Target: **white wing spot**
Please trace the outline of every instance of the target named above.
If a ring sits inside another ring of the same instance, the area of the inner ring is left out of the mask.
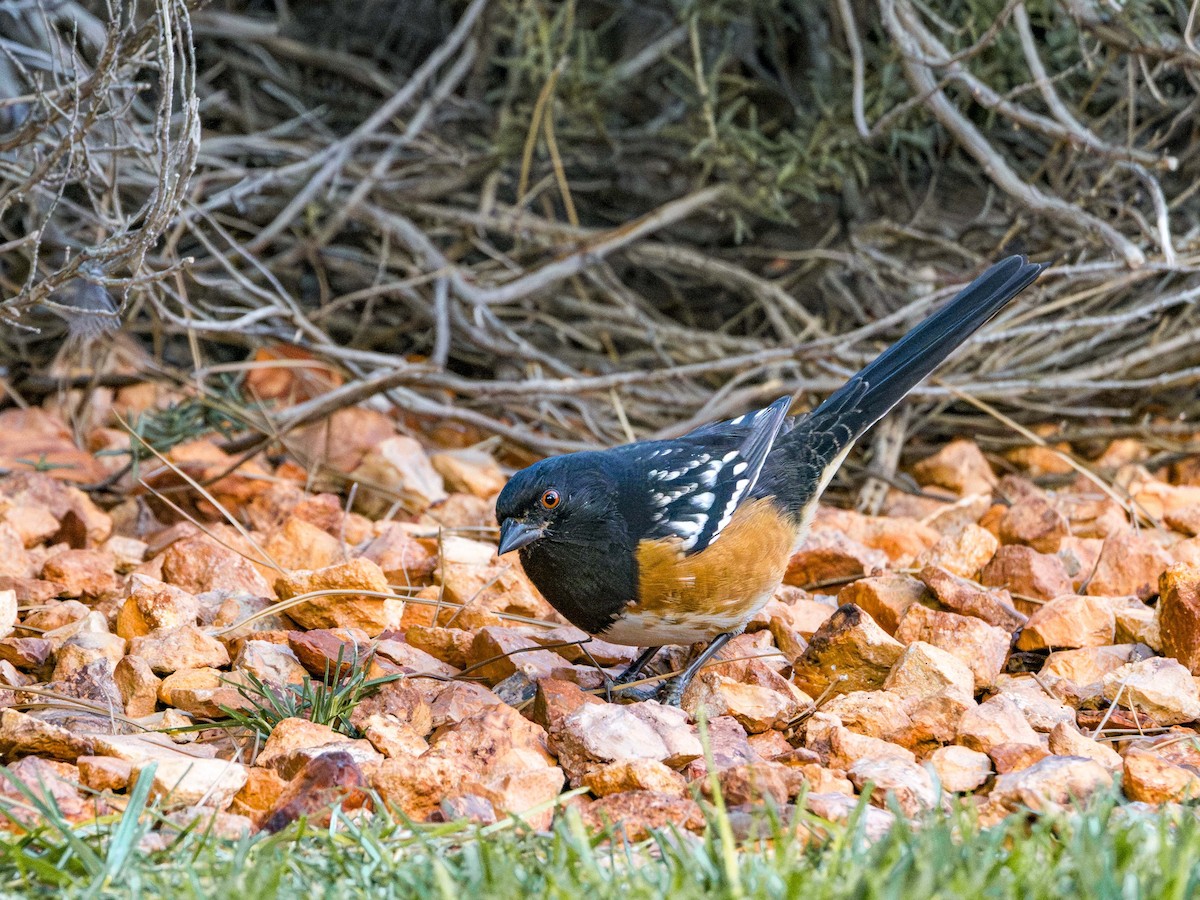
[[[732,471],[735,476],[740,475],[748,468],[748,462],[742,461],[734,465]]]
[[[706,510],[711,507],[715,499],[714,495],[710,492],[706,492],[694,496],[691,500],[692,504]]]

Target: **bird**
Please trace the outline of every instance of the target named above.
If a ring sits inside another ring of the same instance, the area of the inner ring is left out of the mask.
[[[576,627],[607,642],[646,649],[609,686],[616,687],[634,681],[664,645],[704,645],[679,674],[654,692],[662,703],[678,706],[695,673],[744,627],[780,586],[790,559],[805,540],[822,493],[858,438],[885,415],[968,338],[1037,278],[1047,266],[1013,255],[991,266],[806,415],[790,418],[790,394],[761,409],[699,428],[673,439],[639,441],[598,451],[582,451],[545,458],[513,474],[496,499],[496,516],[500,527],[499,556],[516,550],[525,573],[550,604]]]

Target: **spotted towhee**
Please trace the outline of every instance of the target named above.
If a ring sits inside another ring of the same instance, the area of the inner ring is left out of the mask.
[[[804,540],[821,494],[854,443],[962,343],[1037,277],[1044,267],[1016,255],[994,265],[945,305],[868,365],[814,411],[794,421],[787,417],[792,397],[784,397],[765,408],[728,421],[707,425],[676,439],[638,442],[602,451],[576,453],[545,459],[515,474],[498,497],[499,554],[517,550],[526,573],[556,610],[584,631],[615,643],[648,648],[619,680],[632,680],[662,646],[709,642],[678,677],[664,686],[660,699],[677,705],[693,674],[761,609],[782,581],[789,559]]]

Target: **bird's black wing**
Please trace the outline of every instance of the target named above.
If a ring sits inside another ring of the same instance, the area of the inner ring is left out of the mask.
[[[791,400],[789,395],[756,412],[725,422],[704,426],[677,439],[630,446],[627,451],[638,453],[638,462],[649,489],[641,537],[648,539],[678,538],[687,554],[699,552],[716,540],[741,502],[750,496],[770,451],[785,425]]]

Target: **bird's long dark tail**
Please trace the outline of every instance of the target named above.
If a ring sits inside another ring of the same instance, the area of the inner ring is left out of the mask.
[[[800,507],[818,496],[856,439],[880,419],[947,358],[963,342],[1039,276],[1046,266],[1030,263],[1022,256],[1012,256],[990,267],[941,308],[869,364],[775,444],[783,457],[770,475],[791,482],[789,493]]]
[[[994,265],[973,281],[943,307],[886,350],[817,408],[809,419],[814,424],[831,413],[858,436],[878,421],[935,369],[962,343],[994,316],[1013,298],[1036,279],[1046,266],[1030,263],[1022,256],[1012,256]]]

